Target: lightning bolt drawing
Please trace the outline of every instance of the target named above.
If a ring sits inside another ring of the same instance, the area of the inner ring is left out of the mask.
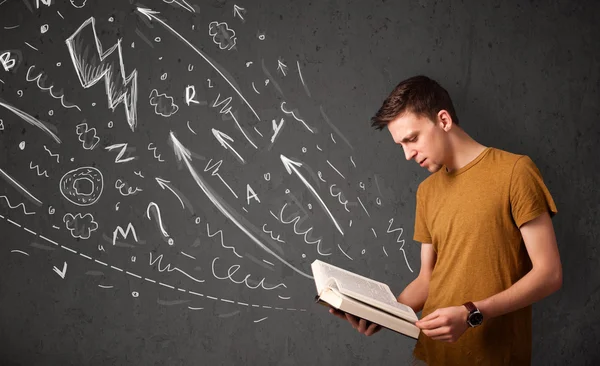
[[[104,78],[109,107],[114,110],[119,103],[124,103],[128,124],[133,132],[137,123],[137,114],[136,110],[137,98],[137,70],[135,69],[126,77],[122,56],[121,39],[108,50],[104,51],[96,33],[94,17],[89,17],[66,41],[67,46],[75,69],[82,87],[89,88]],[[116,49],[118,55],[113,55]]]

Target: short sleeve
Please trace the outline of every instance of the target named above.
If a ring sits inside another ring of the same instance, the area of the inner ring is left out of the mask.
[[[516,161],[511,177],[510,188],[510,203],[513,220],[519,228],[525,223],[537,217],[545,211],[548,211],[551,218],[558,212],[554,201],[544,182],[541,174],[534,162],[528,156],[524,155]]]
[[[416,195],[415,223],[414,227],[414,231],[413,240],[423,243],[432,243],[431,235],[427,227],[426,220],[426,213],[424,209],[423,199],[421,191],[421,185],[419,185]]]

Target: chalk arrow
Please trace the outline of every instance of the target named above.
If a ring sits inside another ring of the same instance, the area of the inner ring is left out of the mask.
[[[277,69],[280,70],[284,77],[285,76],[286,76],[287,65],[286,65],[280,60],[278,60],[278,65]]]
[[[226,150],[227,150],[231,149],[232,151],[242,163],[243,164],[245,164],[245,161],[237,152],[226,140],[233,142],[232,138],[226,134],[220,131],[213,128],[212,132],[215,137]]]
[[[178,199],[180,202],[182,206],[182,208],[185,208],[185,206],[182,200],[178,194],[176,193],[174,189],[170,187],[169,182],[170,184],[170,181],[162,179],[158,177],[155,178],[155,179],[158,184],[163,190],[167,189],[171,191]]]
[[[62,271],[60,270],[55,266],[53,268],[54,272],[55,272],[63,279],[64,279],[66,274],[67,268],[67,264],[65,261],[63,267]]]
[[[327,213],[334,224],[340,233],[344,236],[344,233],[327,206],[312,186],[302,175],[298,169],[302,164],[291,160],[283,155],[279,155],[282,161],[286,170],[290,174],[295,173],[318,201],[323,209]]]
[[[242,8],[234,4],[234,8],[233,13],[234,13],[234,17],[237,16],[243,21],[241,22],[245,22],[245,20],[241,13],[244,13],[245,15],[246,11],[245,8]]]
[[[256,244],[261,248],[298,273],[308,278],[313,279],[310,275],[296,268],[266,246],[256,235],[260,235],[266,240],[270,242],[275,247],[279,246],[273,240],[267,237],[256,227],[234,209],[228,205],[224,199],[218,195],[216,191],[199,175],[191,164],[191,154],[189,150],[182,145],[172,132],[170,132],[170,137],[175,154],[179,161],[183,161],[196,183],[207,197],[220,212],[230,220]]]
[[[154,20],[158,22],[168,30],[179,38],[183,42],[192,49],[206,61],[231,87],[240,97],[245,103],[259,121],[261,120],[257,113],[250,104],[241,93],[234,85],[224,74],[221,70],[221,68],[219,68],[200,50],[192,44],[186,39],[171,27],[164,21],[157,17],[158,12],[145,8],[139,7],[136,9],[139,13],[145,16],[150,20]]]

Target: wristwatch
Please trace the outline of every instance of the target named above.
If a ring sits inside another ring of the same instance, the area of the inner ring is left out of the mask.
[[[466,307],[469,312],[467,319],[467,324],[471,327],[475,327],[481,325],[483,320],[483,315],[479,310],[471,301],[462,304]]]

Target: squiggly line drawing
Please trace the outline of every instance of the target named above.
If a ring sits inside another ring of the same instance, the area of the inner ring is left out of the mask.
[[[9,207],[9,208],[14,209],[20,206],[21,206],[25,215],[31,215],[36,213],[34,212],[27,212],[25,206],[22,202],[19,204],[15,206],[12,206],[7,196],[3,195],[0,197],[0,198],[4,198],[6,201]]]
[[[30,170],[31,170],[35,169],[37,173],[38,176],[42,176],[42,175],[46,177],[46,178],[50,178],[49,177],[46,170],[40,173],[39,165],[37,165],[33,166],[32,161],[30,161]]]
[[[43,72],[41,72],[34,78],[30,78],[29,73],[30,75],[31,69],[36,66],[32,64],[29,68],[26,74],[26,81],[31,82],[36,81],[36,86],[43,91],[47,91],[54,99],[58,99],[61,101],[61,105],[67,109],[71,108],[75,108],[81,111],[80,107],[75,104],[69,103],[71,105],[66,105],[64,99],[64,95],[61,89],[61,95],[59,96],[54,95],[52,91],[53,85],[49,87],[45,87],[40,84],[42,77]],[[44,79],[45,81],[45,76]]]
[[[410,271],[413,272],[413,271],[408,262],[404,248],[405,241],[404,239],[400,240],[400,238],[403,233],[403,228],[398,228],[391,230],[391,227],[393,223],[393,219],[392,217],[389,221],[389,225],[387,231],[387,233],[391,233],[396,231],[400,231],[400,232],[396,241],[397,243],[401,243],[399,250],[402,251],[406,263]]]
[[[57,163],[61,163],[60,162],[59,160],[60,156],[59,154],[53,154],[44,144],[44,149],[48,152],[51,157],[56,157],[56,159]]]
[[[144,190],[137,187],[136,186],[134,190],[127,184],[129,183],[123,182],[120,178],[115,181],[115,187],[123,197],[124,196],[134,195],[139,192],[143,191]],[[124,187],[125,191],[122,191]]]
[[[342,204],[347,212],[351,212],[350,211],[347,207],[348,201],[344,196],[344,201],[342,198],[342,190],[340,189],[337,194],[334,194],[333,192],[333,188],[337,185],[333,184],[330,187],[330,193],[333,198],[337,197],[340,204]]]
[[[321,252],[321,248],[320,247],[322,242],[321,237],[315,241],[308,241],[308,237],[309,233],[313,230],[313,226],[303,232],[299,232],[297,229],[298,222],[302,219],[296,212],[291,215],[297,215],[289,221],[285,221],[283,218],[283,211],[287,205],[287,201],[281,209],[279,219],[283,224],[289,224],[293,222],[293,229],[295,234],[299,235],[303,235],[303,240],[304,238],[305,243],[313,245],[313,244],[317,244],[317,251],[319,254],[325,256],[333,254],[331,253],[325,253]]]
[[[158,148],[154,147],[151,148],[151,145],[154,143],[149,143],[148,148],[149,151],[153,151],[154,158],[156,158],[159,162],[163,162],[165,161],[161,159],[161,154],[157,154],[156,149]]]
[[[265,290],[272,290],[278,287],[282,286],[285,288],[287,288],[286,284],[280,283],[275,286],[271,287],[265,287],[264,283],[265,279],[264,276],[261,280],[256,286],[250,286],[248,283],[248,278],[252,275],[250,274],[246,275],[246,276],[243,280],[239,281],[234,280],[232,277],[240,268],[240,265],[238,264],[230,266],[227,271],[227,276],[221,277],[217,276],[215,272],[215,261],[220,257],[215,257],[211,263],[211,267],[212,273],[214,277],[221,280],[228,279],[237,284],[243,283],[250,289],[255,289],[261,286]]]
[[[283,101],[280,107],[283,113],[284,112],[286,114],[291,114],[293,118],[302,123],[310,132],[314,134],[315,132],[308,126],[304,120],[300,119],[295,115],[294,111],[287,111],[284,106],[286,103],[287,102]]]
[[[223,236],[222,230],[219,230],[212,234],[211,236],[210,231],[209,223],[207,223],[207,233],[209,237],[212,237],[218,234],[219,234],[219,237],[221,244],[222,247],[227,249],[231,249],[236,256],[240,258],[242,258],[242,256],[238,254],[233,246],[228,246],[224,245]]]
[[[152,252],[150,252],[150,261],[149,263],[151,266],[155,264],[154,263],[158,262],[157,264],[157,268],[159,272],[164,272],[165,270],[168,272],[177,271],[183,274],[189,278],[197,282],[202,283],[206,281],[204,280],[195,278],[187,273],[176,267],[171,268],[171,264],[167,264],[164,268],[161,269],[161,263],[163,258],[163,254],[159,255],[156,259],[152,260]]]
[[[285,243],[285,241],[280,240],[280,235],[279,235],[276,237],[273,236],[273,231],[268,231],[265,229],[266,225],[265,223],[262,228],[263,232],[269,234],[273,240],[275,240],[282,243]]]

